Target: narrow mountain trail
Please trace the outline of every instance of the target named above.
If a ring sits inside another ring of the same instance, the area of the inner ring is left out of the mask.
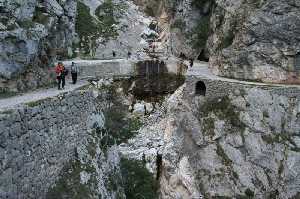
[[[4,110],[12,108],[18,105],[23,104],[30,102],[46,99],[46,98],[58,96],[60,94],[70,92],[75,90],[81,87],[90,84],[85,80],[81,80],[75,85],[71,84],[69,79],[67,79],[66,84],[66,88],[63,90],[59,90],[56,88],[42,89],[7,98],[0,99],[0,110]],[[192,68],[189,68],[186,74],[187,77],[198,77],[206,79],[217,80],[237,83],[250,85],[280,87],[291,88],[295,88],[300,89],[300,85],[275,84],[269,83],[265,83],[245,81],[238,80],[221,77],[215,75],[210,71],[208,67],[208,63],[202,62],[196,62]],[[107,62],[111,61],[112,62],[117,60],[103,60],[103,62]]]
[[[27,103],[57,96],[61,94],[73,91],[79,88],[89,84],[86,80],[81,80],[74,85],[69,82],[69,80],[66,80],[66,85],[64,90],[58,90],[57,88],[41,89],[31,92],[26,93],[8,98],[0,99],[0,111],[16,107],[18,105]]]
[[[229,78],[221,77],[213,74],[209,68],[209,64],[206,62],[196,62],[192,68],[189,68],[186,74],[186,76],[190,76],[199,77],[207,79],[224,81],[250,85],[264,86],[281,87],[292,88],[296,88],[300,89],[300,85],[285,84],[267,83],[256,82],[250,81],[233,79]]]

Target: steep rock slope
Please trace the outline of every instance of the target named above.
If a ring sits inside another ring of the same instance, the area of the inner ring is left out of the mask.
[[[148,47],[146,41],[142,38],[142,34],[145,33],[150,32],[149,26],[152,19],[151,17],[146,17],[131,1],[119,0],[83,0],[78,3],[76,27],[76,31],[78,34],[78,44],[77,46],[80,52],[80,56],[84,58],[95,58],[102,59],[113,58],[113,50],[116,54],[116,57],[126,58],[129,51],[133,56],[137,56],[137,54],[143,54],[143,49]],[[86,23],[86,21],[90,21],[90,23]]]
[[[165,108],[153,115],[147,126],[141,130],[140,134],[127,145],[122,146],[123,153],[130,157],[139,159],[144,157],[148,163],[148,168],[156,175],[160,182],[160,191],[162,198],[275,198],[298,198],[300,193],[299,180],[299,167],[300,155],[299,151],[300,107],[299,98],[286,96],[268,89],[240,87],[234,89],[227,95],[222,95],[194,96],[188,86],[183,86],[172,95],[165,104]]]
[[[204,3],[198,3],[197,1],[185,0],[176,1],[166,0],[153,0],[149,1],[137,0],[133,1],[147,14],[151,16],[155,17],[159,24],[160,30],[161,38],[166,38],[165,42],[166,44],[167,51],[170,55],[174,55],[178,57],[183,55],[189,58],[197,57],[202,51],[205,47],[206,41],[208,37],[208,25],[211,5],[211,1],[204,1]]]
[[[74,0],[59,1],[53,0],[40,1],[34,0],[25,1],[9,0],[0,1],[0,27],[1,31],[0,38],[0,46],[1,50],[0,63],[0,92],[10,89],[14,89],[15,91],[38,87],[49,84],[51,77],[51,73],[48,69],[55,59],[60,58],[65,58],[72,53],[71,48],[75,31],[76,1]]]
[[[223,76],[244,79],[256,80],[270,82],[295,83],[299,83],[299,54],[300,50],[299,46],[300,42],[300,5],[299,1],[290,0],[286,1],[273,0],[257,1],[217,1],[212,14],[211,23],[212,34],[208,44],[211,54],[211,66],[216,74]]]
[[[202,0],[204,1],[190,0],[170,1],[166,0],[145,2],[136,0],[135,2],[139,5],[149,14],[153,14],[159,21],[163,21],[166,17],[169,27],[166,31],[169,36],[168,45],[172,54],[189,58],[196,58],[204,61],[210,59],[210,64],[215,74],[222,76],[233,78],[268,82],[291,83],[299,83],[300,59],[299,39],[300,7],[299,2],[294,0],[283,1],[277,0],[259,0],[255,1],[243,0]],[[155,12],[149,8],[154,5]]]

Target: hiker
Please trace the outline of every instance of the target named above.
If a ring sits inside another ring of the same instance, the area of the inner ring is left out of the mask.
[[[116,52],[114,51],[112,51],[112,54],[115,59],[116,56]]]
[[[192,69],[194,62],[194,60],[192,59],[190,59],[190,66]]]
[[[55,71],[57,76],[58,90],[62,89],[60,88],[64,89],[65,83],[65,76],[67,75],[67,71],[62,63],[63,62],[59,62],[55,68]]]
[[[75,84],[76,84],[79,71],[79,69],[77,65],[76,65],[73,61],[71,65],[71,69],[72,83]]]
[[[131,57],[131,52],[129,51],[128,50],[127,59],[130,59]]]

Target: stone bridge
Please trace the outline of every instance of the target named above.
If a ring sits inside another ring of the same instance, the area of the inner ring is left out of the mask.
[[[145,75],[159,73],[179,74],[183,74],[184,65],[182,65],[178,59],[160,60],[138,60],[116,59],[110,60],[80,60],[64,61],[63,63],[67,69],[71,67],[72,62],[76,63],[80,70],[80,79],[93,78],[111,77],[122,76],[132,76]]]

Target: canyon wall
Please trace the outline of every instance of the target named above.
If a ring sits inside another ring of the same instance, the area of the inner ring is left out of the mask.
[[[0,46],[1,50],[0,61],[0,92],[12,91],[15,92],[39,87],[47,85],[55,80],[53,69],[52,70],[54,60],[67,58],[68,56],[72,56],[72,45],[75,34],[76,0],[72,0],[62,1],[48,0],[41,2],[36,0],[22,1],[13,0],[11,1],[6,0],[0,2],[0,11],[1,15],[0,20]]]
[[[79,51],[79,56],[83,58],[109,59],[114,58],[113,53],[114,50],[116,58],[126,58],[129,52],[131,52],[132,57],[138,57],[143,55],[144,48],[148,48],[148,44],[146,40],[142,38],[142,35],[151,32],[149,28],[152,18],[146,15],[138,9],[138,7],[130,1],[120,0],[80,0],[78,4],[76,24],[76,31],[78,34],[76,47]],[[87,23],[88,20],[91,23]]]
[[[300,80],[299,73],[300,68],[299,43],[299,25],[300,21],[299,14],[300,6],[298,1],[291,0],[283,2],[278,0],[260,0],[256,1],[236,0],[229,1],[219,0],[207,0],[201,1],[191,0],[169,1],[160,1],[160,7],[159,12],[155,12],[157,18],[160,22],[166,19],[169,26],[168,32],[169,36],[168,44],[172,54],[178,57],[194,58],[203,61],[209,60],[211,68],[215,74],[231,78],[268,82],[299,84]],[[151,1],[144,5],[154,4],[157,1]],[[138,5],[143,4],[143,1],[137,1]],[[143,8],[147,12],[147,6]]]
[[[142,124],[140,118],[134,116],[138,111],[129,112],[129,108],[135,97],[126,95],[131,85],[131,80],[117,81],[110,79],[101,79],[95,86],[87,85],[73,91],[63,93],[53,97],[29,102],[24,104],[20,104],[9,109],[1,109],[0,117],[0,198],[18,199],[23,198],[41,199],[72,198],[84,198],[88,199],[109,198],[113,199],[128,198],[136,199],[142,195],[149,199],[157,197],[158,183],[146,168],[143,160],[133,160],[125,158],[119,155],[118,145],[126,141],[131,137],[135,135]],[[147,108],[148,113],[152,111]],[[142,112],[141,117],[146,114]]]
[[[1,156],[0,179],[0,196],[11,198],[44,198],[50,186],[52,186],[58,178],[60,172],[67,163],[75,159],[75,155],[79,153],[77,150],[88,143],[89,133],[96,125],[103,126],[103,118],[101,121],[101,115],[97,110],[97,104],[91,92],[77,91],[77,92],[60,95],[54,98],[31,102],[16,109],[5,110],[0,113],[0,128],[1,141],[0,152]]]
[[[210,26],[212,33],[207,45],[210,52],[210,66],[217,75],[240,79],[247,79],[267,82],[296,83],[300,82],[299,70],[300,18],[300,5],[299,1],[290,0],[288,1],[273,0],[257,1],[216,1],[210,22]]]
[[[160,193],[162,198],[270,198],[291,199],[298,198],[300,193],[299,178],[300,145],[299,141],[300,117],[300,90],[296,88],[263,86],[205,79],[201,79],[194,77],[187,80],[185,85],[176,91],[164,104],[162,109],[153,114],[138,136],[123,146],[121,151],[127,156],[137,159],[145,157],[148,167],[160,181]]]

